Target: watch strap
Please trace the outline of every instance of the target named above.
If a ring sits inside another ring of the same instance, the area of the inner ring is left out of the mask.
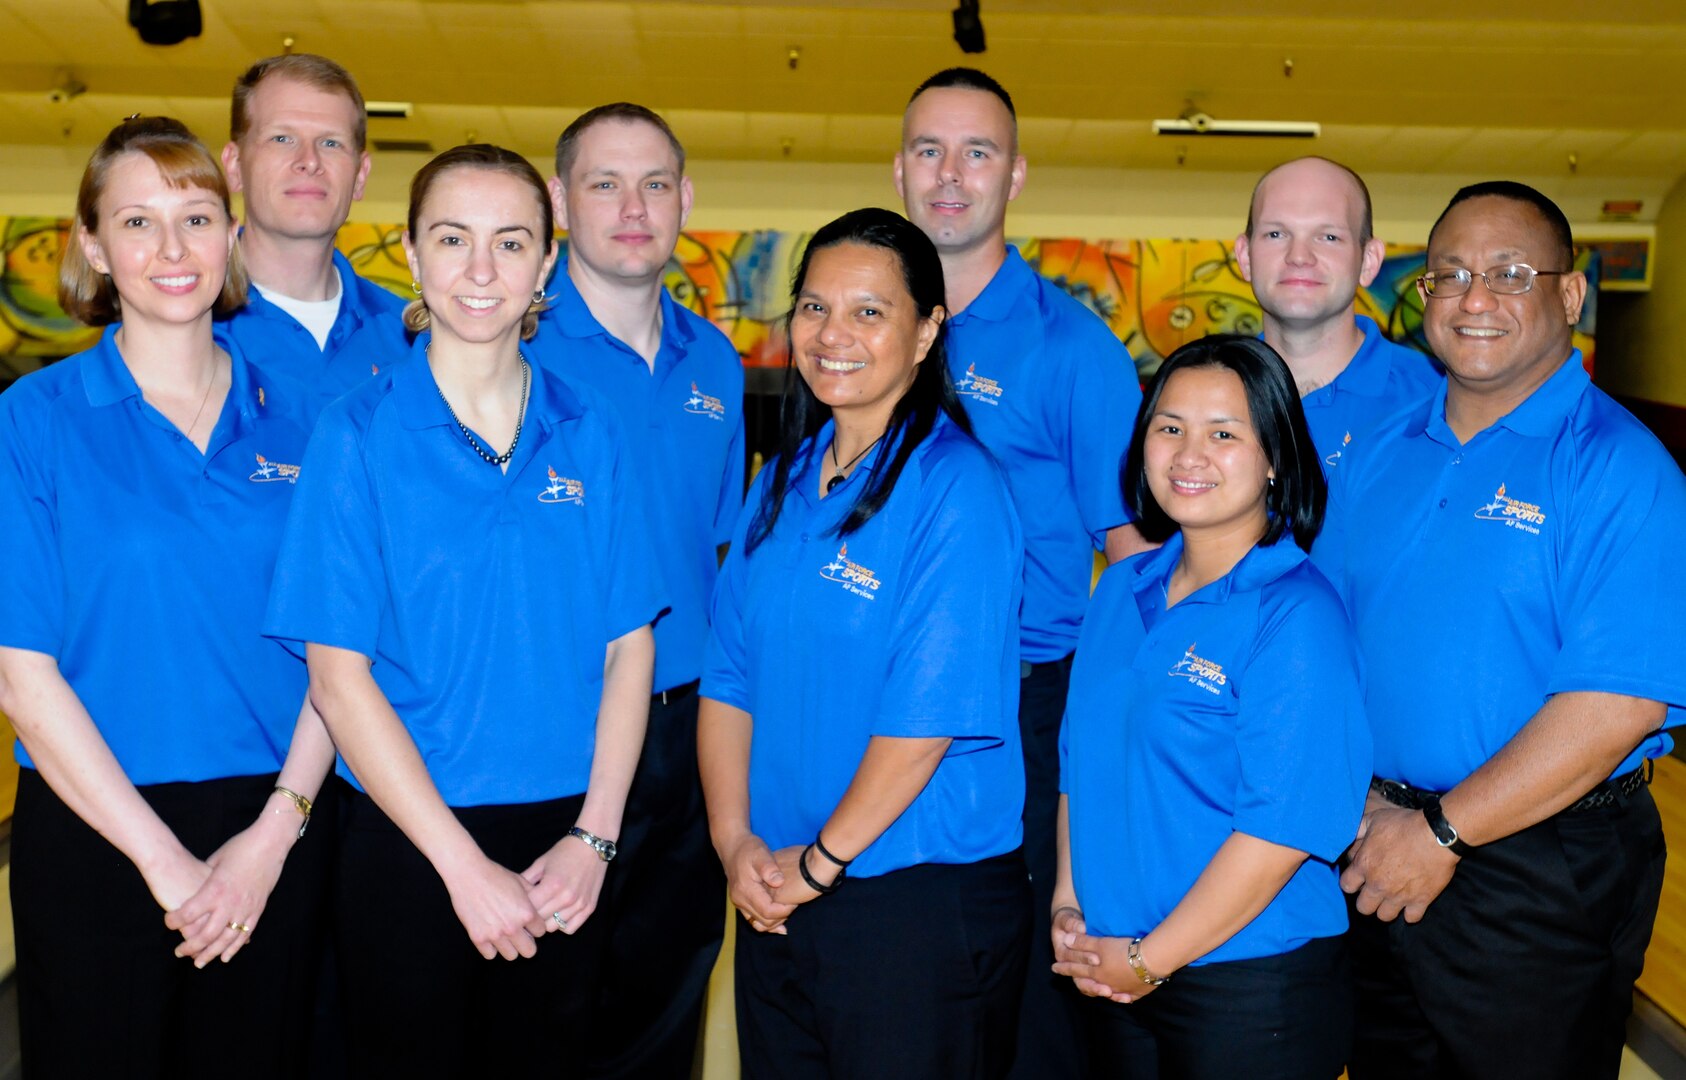
[[[1447,819],[1438,798],[1430,798],[1424,804],[1422,811],[1432,831],[1437,843],[1462,859],[1473,852],[1473,846],[1462,840],[1456,829]]]
[[[618,852],[618,846],[612,841],[605,840],[578,826],[569,828],[567,835],[579,839],[596,852],[601,860],[607,863],[613,860]]]

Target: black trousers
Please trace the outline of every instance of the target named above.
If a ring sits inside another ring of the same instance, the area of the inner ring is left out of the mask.
[[[1352,938],[1358,987],[1357,1041],[1350,1071],[1355,1080],[1486,1078],[1507,1075],[1535,1080],[1617,1078],[1634,983],[1641,970],[1661,891],[1665,851],[1659,816],[1647,787],[1610,808],[1558,815],[1511,836],[1482,846],[1460,862],[1450,883],[1416,925],[1353,914]]]
[[[761,934],[744,924],[738,929],[735,959],[736,1008],[742,1075],[748,1080],[851,1080],[938,1080],[1005,1076],[1013,1048],[1014,1013],[1022,984],[1029,927],[1028,891],[1021,856],[1018,852],[971,865],[921,865],[874,878],[849,880],[834,894],[803,905],[787,920],[788,935]]]
[[[1353,982],[1345,937],[1318,938],[1286,954],[1182,968],[1171,981],[1137,1003],[1121,1004],[1102,999],[1085,999],[1084,1008],[1093,1077],[1111,1080],[1225,1080],[1242,1075],[1254,1080],[1331,1080],[1340,1075],[1353,1043]]]
[[[436,870],[368,796],[354,793],[350,803],[338,875],[335,920],[351,1075],[359,1078],[413,1075],[445,1078],[505,1075],[573,1077],[582,1075],[604,935],[595,915],[573,935],[545,934],[533,959],[486,960],[473,948]],[[460,808],[453,812],[489,858],[519,873],[559,840],[575,822],[584,795],[538,803]]]
[[[213,962],[201,971],[172,953],[182,937],[164,926],[164,915],[135,866],[67,807],[34,769],[21,769],[13,829],[11,891],[18,957],[19,1013],[23,1073],[28,1078],[298,1077],[306,1071],[312,1001],[324,930],[325,882],[333,852],[333,830],[312,828],[294,847],[249,941],[230,963]],[[273,775],[141,786],[140,793],[190,852],[203,859],[257,819],[275,784]]]
[[[1022,991],[1018,1021],[1017,1058],[1011,1074],[1016,1080],[1071,1080],[1084,1074],[1084,1047],[1079,1020],[1082,998],[1069,979],[1052,974],[1051,905],[1056,876],[1055,830],[1059,795],[1058,739],[1069,685],[1072,657],[1035,665],[1021,682],[1019,717],[1026,771],[1026,792],[1023,816],[1025,860],[1030,874],[1032,899],[1032,924],[1029,961]]]
[[[698,698],[694,692],[668,702],[653,701],[641,757],[629,794],[618,853],[596,916],[604,921],[610,938],[593,1029],[590,1076],[651,1080],[690,1078],[710,976],[720,949],[727,909],[725,876],[711,844],[698,767],[696,741]]]

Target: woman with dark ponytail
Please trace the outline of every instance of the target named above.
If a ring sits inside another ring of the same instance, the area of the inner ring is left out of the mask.
[[[814,234],[797,270],[788,325],[791,356],[781,415],[779,454],[756,481],[717,587],[702,692],[699,750],[712,836],[729,879],[732,902],[749,925],[736,941],[737,1018],[744,1076],[982,1077],[1000,1074],[1010,1059],[1014,1009],[1029,942],[1029,890],[1020,850],[1023,782],[1016,717],[1019,672],[1017,636],[1022,550],[1019,526],[998,467],[971,435],[944,362],[944,282],[937,252],[921,231],[893,212],[869,209],[848,213]]]

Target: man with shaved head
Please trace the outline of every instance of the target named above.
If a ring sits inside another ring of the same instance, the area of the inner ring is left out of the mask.
[[[1263,313],[1263,337],[1285,360],[1301,393],[1308,424],[1327,473],[1385,416],[1432,391],[1440,378],[1432,363],[1417,351],[1390,342],[1373,320],[1355,314],[1357,290],[1375,280],[1384,255],[1384,243],[1374,236],[1370,195],[1360,176],[1341,164],[1316,156],[1293,160],[1268,171],[1255,186],[1245,230],[1235,241],[1235,254],[1243,278],[1251,283]]]

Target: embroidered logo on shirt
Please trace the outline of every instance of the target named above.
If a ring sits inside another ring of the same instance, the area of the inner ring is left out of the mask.
[[[1213,694],[1221,694],[1220,688],[1227,685],[1227,677],[1224,673],[1222,666],[1198,656],[1195,652],[1196,644],[1191,643],[1183,656],[1168,670],[1168,675],[1186,679],[1195,685]]]
[[[1342,449],[1335,451],[1324,458],[1325,464],[1331,467],[1336,466],[1343,453],[1345,448],[1349,445],[1352,439],[1350,431],[1345,433],[1341,444]]]
[[[968,366],[967,371],[955,385],[956,393],[997,407],[1005,389],[995,380],[975,373],[975,363]]]
[[[684,405],[684,411],[697,415],[703,415],[717,421],[724,421],[726,412],[724,403],[717,397],[700,392],[695,380],[691,384],[691,393]]]
[[[371,375],[374,376],[379,374],[379,369],[378,365],[371,363]]]
[[[249,475],[249,481],[256,483],[284,482],[295,483],[300,473],[300,467],[296,465],[288,465],[270,461],[263,454],[255,454],[258,469]]]
[[[545,503],[570,503],[583,505],[584,495],[584,486],[582,481],[559,476],[554,468],[547,466],[548,482],[546,486],[537,496],[538,501]]]
[[[882,584],[873,571],[848,559],[846,541],[840,548],[835,558],[821,568],[820,573],[823,578],[843,585],[844,590],[869,600],[875,600],[874,594]]]
[[[1537,536],[1546,517],[1538,505],[1524,502],[1510,498],[1506,495],[1506,486],[1501,482],[1492,501],[1475,510],[1474,517],[1480,520],[1499,522],[1510,528],[1521,530]]]

